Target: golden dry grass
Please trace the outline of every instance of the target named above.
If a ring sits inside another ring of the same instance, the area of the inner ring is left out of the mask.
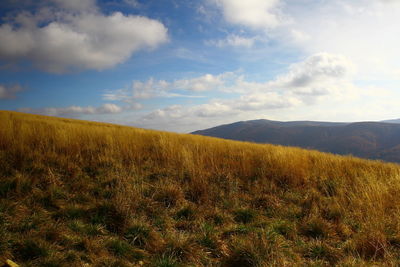
[[[25,266],[176,266],[398,266],[400,261],[400,165],[333,155],[303,149],[229,141],[213,138],[146,130],[107,124],[0,111],[0,260],[11,259]]]

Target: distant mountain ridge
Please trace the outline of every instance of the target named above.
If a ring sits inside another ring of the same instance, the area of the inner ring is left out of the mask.
[[[287,122],[264,120],[254,120],[250,121],[242,121],[193,132],[193,134],[216,137],[227,139],[260,143],[264,143],[277,144],[287,146],[294,146],[338,154],[345,155],[350,154],[359,157],[395,162],[400,162],[400,120],[394,120],[382,122],[360,122],[350,123],[303,121],[295,121]]]
[[[393,120],[387,120],[381,122],[391,123],[400,124],[400,119],[391,119]]]

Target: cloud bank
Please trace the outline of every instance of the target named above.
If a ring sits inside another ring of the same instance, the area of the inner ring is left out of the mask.
[[[224,39],[207,40],[206,43],[217,47],[224,48],[228,46],[245,47],[252,47],[252,39],[266,44],[273,42],[284,49],[289,49],[303,55],[310,55],[324,51],[333,54],[340,54],[349,58],[358,68],[360,79],[369,80],[399,79],[398,72],[400,65],[398,58],[400,57],[400,26],[400,2],[395,0],[364,0],[344,1],[340,0],[322,1],[293,1],[271,0],[252,0],[248,1],[232,0],[207,0],[207,3],[211,3],[210,10],[214,7],[222,13],[224,22],[220,27],[224,27],[224,31],[228,36]],[[246,39],[239,38],[246,35]],[[262,49],[260,53],[266,53]],[[227,28],[224,24],[228,24]],[[240,32],[240,36],[236,33]]]
[[[354,72],[354,65],[345,57],[340,55],[324,53],[317,53],[297,63],[292,64],[286,72],[269,81],[261,82],[248,81],[245,76],[234,72],[229,72],[216,75],[208,74],[189,79],[182,79],[171,82],[151,79],[145,82],[134,81],[131,90],[116,91],[104,96],[108,100],[123,101],[127,99],[138,101],[144,99],[177,96],[178,92],[189,96],[194,92],[198,92],[214,94],[218,92],[222,97],[212,99],[202,104],[188,106],[180,104],[157,109],[141,117],[135,125],[148,128],[162,128],[168,125],[183,125],[187,127],[195,121],[199,124],[199,120],[207,123],[217,120],[224,122],[229,119],[242,117],[251,114],[261,114],[268,111],[288,110],[292,108],[302,108],[319,104],[326,100],[333,101],[343,101],[347,99],[356,98],[360,93],[360,89],[351,82]]]
[[[71,106],[63,108],[52,108],[54,107],[36,109],[30,108],[20,108],[16,110],[20,112],[38,114],[50,116],[71,117],[79,117],[83,115],[109,114],[114,114],[122,112],[123,109],[117,105],[113,104],[103,104],[102,106],[96,107],[89,106],[85,107],[77,106]]]
[[[50,72],[59,73],[71,70],[84,70],[88,69],[101,70],[111,68],[127,60],[136,52],[143,49],[154,49],[168,40],[167,28],[161,22],[146,17],[133,15],[125,15],[119,12],[106,15],[99,12],[94,0],[77,1],[63,0],[50,0],[55,4],[39,8],[36,12],[23,11],[0,26],[0,60],[14,63],[28,60],[37,68]]]
[[[235,78],[235,74],[231,72],[228,72],[218,75],[207,74],[197,77],[185,79],[181,79],[170,82],[163,80],[156,80],[151,78],[144,82],[137,80],[133,81],[129,88],[116,90],[103,94],[104,100],[130,102],[142,99],[160,98],[183,97],[202,97],[198,95],[188,94],[188,92],[193,93],[200,93],[219,89],[226,86],[228,82]]]

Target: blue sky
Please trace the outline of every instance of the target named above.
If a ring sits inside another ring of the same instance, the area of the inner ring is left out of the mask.
[[[400,117],[400,27],[400,2],[393,0],[208,0],[108,0],[2,0],[0,7],[0,109],[56,116],[109,122],[147,128],[181,132],[186,132],[241,120],[256,119],[346,121],[381,120]]]

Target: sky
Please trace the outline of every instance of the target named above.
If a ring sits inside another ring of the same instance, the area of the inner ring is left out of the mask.
[[[400,1],[395,0],[128,0],[0,0],[0,109],[62,117],[108,122],[144,128],[184,133],[243,120],[264,119],[287,121],[300,120],[335,121],[373,121],[400,118]]]

